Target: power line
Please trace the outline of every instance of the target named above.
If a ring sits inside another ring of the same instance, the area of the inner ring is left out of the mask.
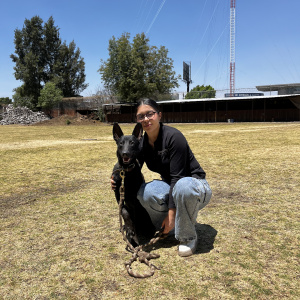
[[[137,30],[137,31],[141,31],[139,29],[142,18],[143,18],[144,12],[147,6],[148,2],[148,0],[147,0],[143,8],[141,7],[144,5],[141,5],[145,2],[141,1],[140,2],[141,4],[139,10],[137,14],[138,16],[138,21],[136,26]]]
[[[159,14],[166,1],[167,0],[163,0],[163,1],[158,10],[149,27],[147,31],[146,30],[146,34],[148,34],[151,28]]]
[[[208,58],[212,52],[222,36],[227,28],[229,24],[229,21],[227,24],[220,35],[215,43],[211,49],[202,63],[197,70],[197,71],[194,76],[195,77],[199,72],[201,68]]]
[[[200,13],[199,19],[202,20],[202,16],[204,12],[204,10],[206,6],[208,0],[206,0],[202,8],[201,15]],[[194,44],[197,39],[196,35],[191,46],[191,48],[194,48]],[[197,33],[200,27],[200,23],[199,21],[197,28],[195,32]]]
[[[199,43],[198,47],[195,52],[193,56],[193,60],[198,51],[205,35],[206,35],[206,33],[209,27],[214,15],[219,4],[220,0],[219,0],[216,5],[209,21],[205,30]]]
[[[144,26],[147,21],[149,16],[152,11],[153,6],[155,2],[156,1],[153,1],[151,7],[148,11],[147,17],[145,18],[142,28],[144,28]]]

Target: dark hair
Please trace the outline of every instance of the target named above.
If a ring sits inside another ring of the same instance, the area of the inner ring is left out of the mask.
[[[158,106],[157,102],[149,98],[141,98],[138,102],[136,108],[136,112],[140,106],[143,105],[148,105],[152,107],[158,114],[160,111],[159,104]]]

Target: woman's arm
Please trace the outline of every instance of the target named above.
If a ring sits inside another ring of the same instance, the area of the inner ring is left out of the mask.
[[[175,220],[176,212],[176,208],[170,208],[168,212],[168,214],[164,220],[162,224],[162,228],[163,226],[164,228],[163,234],[166,234],[170,232],[175,226]]]
[[[168,142],[168,146],[170,163],[170,178],[171,178],[170,182],[169,205],[169,209],[175,208],[175,205],[172,194],[174,186],[179,179],[186,177],[189,172],[188,158],[189,154],[189,148],[186,140],[182,133],[177,131],[172,134]]]

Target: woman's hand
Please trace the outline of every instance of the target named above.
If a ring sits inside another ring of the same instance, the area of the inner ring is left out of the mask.
[[[114,178],[112,175],[111,180],[111,189],[114,190],[116,189],[116,181],[115,183]]]
[[[163,226],[164,228],[163,234],[168,234],[175,226],[175,220],[176,212],[176,208],[171,208],[170,210],[169,208],[168,214],[164,220],[162,224],[162,228]]]

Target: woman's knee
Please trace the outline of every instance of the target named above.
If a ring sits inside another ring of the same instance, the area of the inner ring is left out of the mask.
[[[178,180],[173,189],[173,193],[172,194],[174,198],[175,203],[179,200],[184,201],[186,200],[191,201],[196,200],[194,201],[199,201],[203,203],[208,203],[212,195],[211,189],[210,188],[206,180],[204,179],[199,179],[191,177],[186,177],[179,180]]]
[[[167,205],[169,194],[170,186],[166,183],[163,181],[159,180],[155,180],[148,183],[143,183],[140,188],[138,192],[137,197],[141,204],[145,207],[149,206],[155,209],[162,210],[163,206]]]
[[[172,194],[174,198],[184,197],[190,199],[191,197],[195,197],[197,192],[195,189],[195,182],[194,178],[190,177],[184,177],[177,181],[173,189],[173,190]]]
[[[207,179],[202,179],[198,180],[200,181],[203,187],[205,195],[204,196],[203,203],[206,203],[207,204],[210,200],[212,196],[212,191],[207,181],[205,180]]]

